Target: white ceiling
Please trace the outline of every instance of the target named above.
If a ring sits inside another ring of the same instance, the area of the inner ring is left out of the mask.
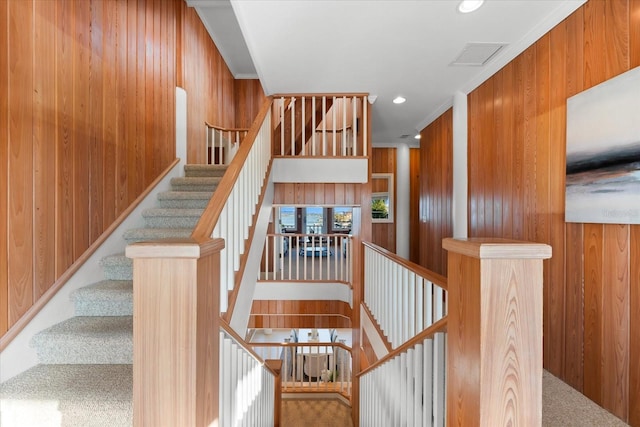
[[[188,4],[195,7],[236,78],[259,78],[267,94],[284,93],[305,93],[366,92],[377,96],[372,112],[372,138],[375,145],[392,145],[399,142],[415,143],[413,136],[452,105],[453,94],[458,91],[468,93],[493,74],[587,0],[487,0],[479,10],[468,15],[457,12],[458,0],[230,0],[186,0]],[[483,66],[464,67],[450,65],[463,50],[466,43],[502,43],[507,45]],[[408,101],[400,106],[391,102],[398,95],[404,96]]]

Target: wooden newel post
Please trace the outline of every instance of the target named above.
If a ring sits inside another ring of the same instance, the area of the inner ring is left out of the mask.
[[[551,249],[549,245],[501,239],[458,239],[446,238],[442,245],[448,252],[448,279],[449,299],[447,345],[447,424],[451,426],[522,426],[531,427],[540,426],[542,421],[542,381],[543,359],[542,339],[543,293],[543,259],[551,258]]]
[[[127,257],[133,258],[134,328],[133,405],[135,426],[204,426],[217,425],[218,417],[219,395],[220,261],[219,251],[224,247],[224,241],[220,239],[199,242],[191,239],[138,243],[128,246],[126,250]]]

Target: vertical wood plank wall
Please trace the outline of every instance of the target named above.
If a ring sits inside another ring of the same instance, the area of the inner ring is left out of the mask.
[[[409,236],[420,236],[420,185],[422,173],[420,166],[421,150],[418,148],[410,148],[410,221]],[[420,239],[414,238],[410,238],[410,255],[409,260],[417,264],[420,264]]]
[[[234,86],[235,106],[235,122],[234,126],[237,128],[249,128],[257,115],[266,98],[262,87],[259,80],[255,79],[237,79]]]
[[[351,328],[351,318],[352,310],[348,303],[335,300],[253,300],[250,318],[248,327],[253,328]]]
[[[392,173],[394,178],[394,199],[393,201],[394,209],[397,213],[397,207],[395,202],[397,191],[396,148],[388,148],[374,147],[372,151],[372,157],[371,162],[372,166],[371,173]],[[395,222],[391,223],[372,223],[372,238],[371,242],[395,253],[396,249],[396,235]],[[375,192],[374,188],[372,191]]]
[[[187,135],[188,141],[187,162],[192,164],[207,163],[206,130],[204,125],[205,121],[215,125],[227,128],[235,128],[235,108],[234,81],[231,73],[196,12],[182,1],[180,6],[183,19],[183,42],[182,51],[184,56],[182,61],[183,65],[184,87],[187,93],[187,104],[188,114]],[[203,74],[202,70],[211,70]]]
[[[315,205],[359,206],[361,201],[362,184],[346,183],[274,183],[274,205],[296,206]]]
[[[453,236],[452,210],[453,176],[453,110],[449,109],[421,132],[420,165],[420,196],[418,212],[419,216],[419,264],[446,277],[447,273],[447,253],[442,247],[442,238]]]
[[[544,264],[544,364],[546,368],[622,419],[636,426],[640,425],[640,321],[640,233],[638,225],[569,224],[564,222],[566,122],[566,98],[640,65],[640,0],[591,0],[579,9],[469,95],[469,235],[479,237],[497,236],[547,243],[553,247],[553,258]]]
[[[182,82],[188,89],[190,127],[204,129],[204,120],[217,121],[229,127],[234,127],[236,98],[233,78],[193,9],[186,8],[183,0],[100,0],[80,1],[8,0],[0,2],[0,46],[6,54],[0,55],[0,244],[0,337],[54,284],[65,271],[175,158],[175,93],[178,71],[183,75]],[[256,80],[241,83],[253,89],[238,100],[246,121],[253,110],[251,97],[258,92]],[[206,60],[195,60],[192,55],[203,56]],[[176,45],[184,41],[186,48]]]

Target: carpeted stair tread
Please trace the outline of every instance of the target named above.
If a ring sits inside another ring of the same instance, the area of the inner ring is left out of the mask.
[[[75,316],[131,316],[133,313],[133,284],[131,280],[105,280],[94,284],[80,288],[74,291],[71,296],[74,303],[75,311]]]
[[[42,364],[127,364],[132,363],[133,344],[132,340],[133,330],[133,316],[110,317],[106,316],[75,316],[40,332],[33,337],[31,344],[36,351]]]
[[[104,257],[100,263],[104,272],[104,278],[107,280],[132,280],[133,276],[133,261],[126,257],[123,252],[122,254],[116,254]]]
[[[222,177],[177,177],[171,179],[171,185],[174,191],[194,191],[199,192],[210,191],[215,191]]]
[[[143,211],[142,215],[148,228],[194,228],[203,212],[203,209],[162,208],[151,208]]]
[[[205,208],[213,193],[211,192],[185,191],[168,191],[157,194],[160,207],[165,208],[176,208],[203,209]]]
[[[127,230],[123,235],[124,239],[129,243],[134,243],[134,242],[155,240],[171,238],[186,238],[190,237],[193,230],[193,226],[188,228],[143,228]]]
[[[11,427],[46,427],[53,426],[78,427],[131,426],[133,421],[132,400],[132,364],[114,364],[112,365],[38,365],[13,378],[2,384],[0,389],[1,425]]]
[[[190,165],[185,165],[184,169],[186,177],[222,177],[228,168],[228,165],[211,165],[194,164]]]

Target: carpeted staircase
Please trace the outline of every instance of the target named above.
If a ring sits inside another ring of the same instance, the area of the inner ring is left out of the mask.
[[[133,357],[132,324],[133,305],[132,296],[132,261],[124,256],[124,246],[122,252],[104,258],[101,263],[104,274],[103,280],[79,289],[72,294],[75,316],[38,333],[31,342],[38,355],[39,365],[0,385],[0,423],[1,427],[80,426],[132,426],[132,361]],[[171,179],[172,190],[159,194],[157,207],[143,212],[146,228],[128,230],[123,236],[128,243],[174,237],[181,238],[189,236],[226,169],[220,166],[186,165],[184,177]]]

